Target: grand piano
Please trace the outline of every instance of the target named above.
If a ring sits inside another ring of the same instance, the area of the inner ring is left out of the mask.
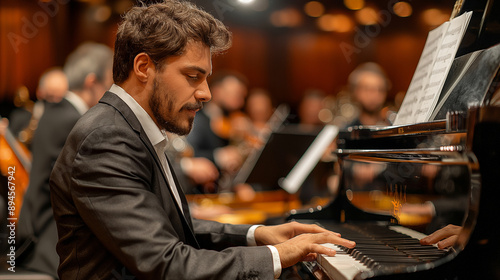
[[[293,211],[287,219],[307,223],[314,223],[333,231],[341,233],[343,237],[356,241],[357,245],[354,250],[326,243],[338,252],[335,257],[320,255],[316,261],[301,263],[299,270],[305,279],[500,279],[500,205],[496,203],[500,196],[500,92],[500,23],[500,4],[492,1],[457,1],[457,15],[473,10],[471,21],[443,88],[441,95],[448,93],[441,101],[428,122],[385,127],[351,127],[339,134],[336,152],[341,170],[339,191],[329,204],[323,207],[301,211]],[[462,228],[454,246],[444,250],[432,245],[421,245],[419,239],[449,224],[454,224]]]

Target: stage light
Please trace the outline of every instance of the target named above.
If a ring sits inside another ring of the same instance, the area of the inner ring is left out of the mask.
[[[365,5],[365,1],[363,0],[344,0],[344,5],[349,9],[354,10],[358,10],[362,9]]]
[[[366,7],[358,11],[356,11],[355,15],[356,19],[360,24],[365,25],[372,25],[377,24],[379,20],[378,11],[371,7]]]
[[[409,17],[412,13],[412,7],[408,2],[400,1],[402,2],[395,3],[393,7],[393,9],[394,13],[400,17]]]
[[[317,1],[310,1],[304,6],[304,10],[307,15],[313,17],[319,17],[324,14],[325,9],[323,4]]]
[[[436,8],[431,8],[424,11],[421,16],[424,23],[432,27],[437,26],[449,20],[449,14],[446,13]]]
[[[332,31],[342,33],[349,32],[354,28],[354,24],[352,20],[349,16],[342,14],[326,14],[318,18],[317,24],[320,29],[324,31]]]

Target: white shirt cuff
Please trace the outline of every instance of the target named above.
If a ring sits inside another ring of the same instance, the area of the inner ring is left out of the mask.
[[[256,246],[255,233],[256,228],[263,225],[254,225],[250,227],[247,233],[246,239],[247,241],[247,245],[250,246]]]
[[[277,279],[280,277],[282,268],[281,265],[279,253],[277,249],[274,246],[268,245],[267,246],[270,250],[272,254],[273,262],[274,274],[274,278]]]

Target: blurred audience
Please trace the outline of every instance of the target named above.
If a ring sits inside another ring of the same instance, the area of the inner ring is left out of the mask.
[[[213,162],[206,158],[202,157],[194,157],[194,151],[187,141],[186,137],[167,132],[168,138],[167,147],[166,151],[170,160],[176,162],[172,166],[185,193],[189,194],[202,193],[209,193],[216,189],[216,182],[219,177],[219,171]]]
[[[29,93],[26,87],[21,87],[16,93],[14,103],[17,108],[11,114],[9,118],[9,128],[14,136],[22,143],[29,147],[34,133],[38,125],[38,122],[42,115],[45,107],[45,102],[57,103],[60,102],[65,95],[68,89],[68,81],[62,69],[56,67],[54,68],[49,68],[41,75],[36,92],[37,102],[32,102],[29,98]]]
[[[221,176],[217,183],[219,188],[211,191],[230,190],[230,179],[237,171],[241,167],[244,157],[238,147],[238,143],[242,138],[241,134],[249,130],[249,124],[248,120],[242,112],[247,94],[247,81],[245,77],[238,73],[232,72],[220,72],[214,74],[209,82],[212,97],[211,101],[206,104],[203,110],[197,113],[192,131],[187,137],[189,144],[194,148],[194,157],[203,157],[208,159],[214,163],[221,172]]]
[[[306,92],[301,101],[298,107],[298,111],[299,123],[302,129],[311,129],[321,127],[325,124],[320,119],[320,111],[326,107],[324,101],[326,97],[324,93],[320,91],[316,90],[311,90]]]
[[[275,109],[274,108],[271,97],[268,92],[264,89],[260,88],[255,89],[251,90],[246,101],[245,107],[245,111],[249,118],[252,124],[252,129],[251,133],[256,136],[262,140],[261,137],[269,133],[271,128],[270,127],[269,121]]]
[[[69,90],[59,103],[46,103],[43,114],[40,119],[32,141],[32,151],[33,159],[29,186],[24,198],[18,225],[18,250],[17,254],[19,266],[35,271],[47,273],[56,278],[59,258],[55,250],[58,237],[55,222],[53,217],[49,189],[49,177],[53,166],[64,144],[67,137],[77,120],[91,107],[95,105],[112,83],[112,50],[104,45],[93,43],[84,43],[68,56],[64,68],[64,72],[68,80]],[[57,97],[50,95],[49,100],[56,101]]]
[[[348,82],[353,99],[359,107],[359,114],[357,118],[351,122],[348,126],[358,126],[362,125],[366,126],[381,125],[390,125],[382,110],[386,101],[387,93],[390,87],[390,83],[383,69],[377,64],[372,62],[368,62],[360,65],[350,74]]]

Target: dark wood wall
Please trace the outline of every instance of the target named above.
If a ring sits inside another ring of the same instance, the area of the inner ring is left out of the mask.
[[[349,73],[361,62],[374,61],[380,64],[386,71],[392,84],[388,98],[393,98],[396,93],[407,89],[416,66],[425,42],[426,34],[398,32],[373,38],[369,45],[363,48],[359,47],[359,53],[345,51],[345,49],[357,50],[353,40],[353,35],[340,35],[336,34],[301,31],[269,32],[263,32],[245,28],[231,28],[234,38],[233,47],[223,55],[214,58],[214,71],[221,69],[230,69],[242,72],[249,78],[251,87],[261,87],[269,89],[276,102],[288,102],[295,105],[308,89],[319,89],[328,94],[334,95],[345,87]]]

